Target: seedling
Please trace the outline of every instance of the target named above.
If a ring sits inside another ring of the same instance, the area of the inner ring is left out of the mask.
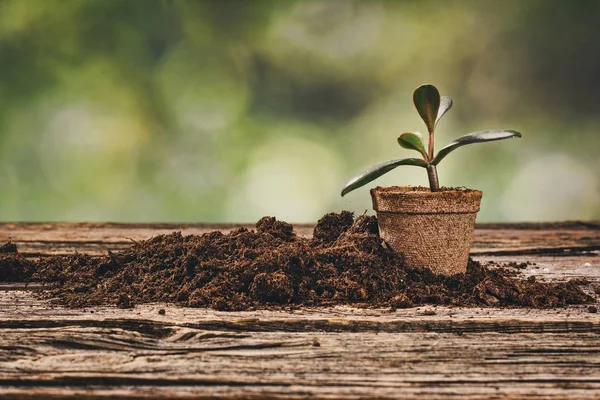
[[[426,150],[421,133],[417,132],[407,132],[400,135],[397,140],[401,147],[419,152],[422,158],[409,158],[386,161],[375,165],[359,173],[350,180],[341,192],[342,196],[374,180],[401,165],[410,165],[425,168],[427,172],[431,192],[440,191],[436,166],[452,151],[462,146],[474,143],[487,142],[517,137],[521,137],[521,133],[513,130],[497,129],[473,132],[456,139],[443,148],[434,156],[434,134],[437,124],[443,115],[451,108],[453,103],[451,98],[447,96],[440,96],[438,89],[432,85],[426,84],[417,88],[413,95],[413,101],[418,112],[425,123],[428,133],[428,145]]]

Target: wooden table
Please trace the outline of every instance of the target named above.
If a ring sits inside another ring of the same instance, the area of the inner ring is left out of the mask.
[[[396,311],[355,309],[350,307],[321,308],[281,311],[219,312],[213,310],[181,308],[164,304],[140,305],[129,311],[106,306],[75,310],[53,306],[35,296],[38,285],[0,284],[0,398],[109,398],[117,396],[132,398],[216,398],[371,398],[600,398],[600,317],[583,306],[543,310],[480,308],[420,307]],[[548,224],[478,225],[472,255],[480,261],[535,262],[522,271],[523,275],[556,281],[582,276],[595,283],[600,283],[600,223],[577,222]],[[233,225],[105,224],[42,224],[0,223],[0,243],[11,239],[29,258],[77,251],[97,254],[129,246],[132,241],[175,230],[197,234],[216,229],[229,231]],[[311,226],[300,226],[298,232],[310,236]]]

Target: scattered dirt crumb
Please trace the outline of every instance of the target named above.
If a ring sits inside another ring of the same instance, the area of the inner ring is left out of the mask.
[[[410,298],[405,294],[404,293],[400,293],[392,298],[390,302],[390,306],[392,310],[393,311],[394,311],[399,308],[401,309],[406,308],[410,308],[414,306],[414,305]]]
[[[591,313],[597,313],[598,311],[597,307],[595,306],[589,306],[588,308],[588,312]]]
[[[119,308],[126,309],[133,308],[134,304],[129,295],[125,294],[120,294],[118,299],[115,305]]]
[[[503,265],[503,267],[508,268],[523,269],[527,269],[528,265],[531,265],[531,263],[527,262],[523,262],[519,263],[515,262],[510,262],[508,263]]]

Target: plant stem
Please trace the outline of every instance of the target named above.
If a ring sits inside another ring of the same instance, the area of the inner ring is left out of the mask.
[[[433,192],[439,191],[439,184],[437,171],[436,166],[432,165],[428,165],[426,169],[427,169],[428,177],[430,186],[430,190]]]
[[[429,132],[428,139],[428,156],[429,160],[432,160],[433,159],[434,147],[434,132]]]

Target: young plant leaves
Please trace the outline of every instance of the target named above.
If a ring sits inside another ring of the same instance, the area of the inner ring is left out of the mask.
[[[418,87],[413,94],[413,101],[417,110],[427,127],[429,133],[434,131],[436,120],[438,115],[438,111],[440,107],[440,94],[436,87],[432,85],[427,84]]]
[[[474,143],[486,142],[499,140],[523,136],[519,132],[512,130],[496,129],[498,130],[490,130],[473,132],[456,139],[440,150],[431,162],[431,164],[436,165],[452,151],[462,146]]]
[[[443,115],[452,107],[453,103],[452,99],[450,97],[446,96],[441,96],[440,100],[440,104],[436,119],[435,124],[436,125]]]
[[[350,180],[342,190],[341,195],[342,196],[356,189],[361,187],[388,172],[401,165],[409,165],[418,166],[426,168],[428,163],[420,159],[412,158],[407,159],[393,160],[386,161],[375,165],[359,173]]]
[[[397,140],[400,146],[407,149],[415,150],[421,153],[426,160],[427,154],[423,143],[422,136],[419,132],[407,132],[400,135]]]

